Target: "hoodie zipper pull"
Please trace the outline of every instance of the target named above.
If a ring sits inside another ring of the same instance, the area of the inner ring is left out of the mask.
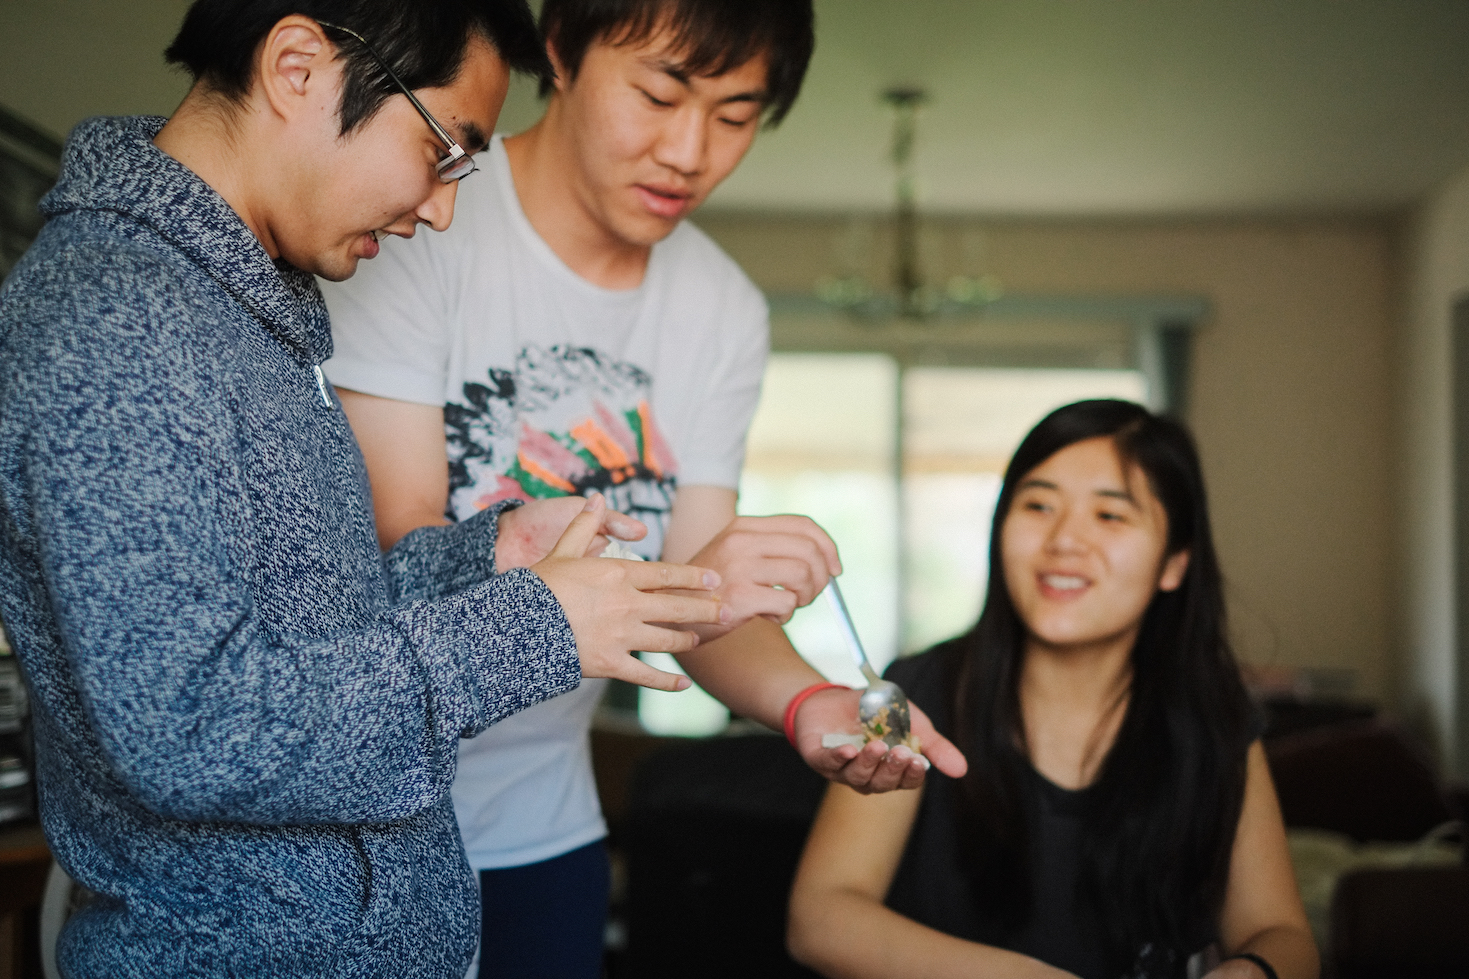
[[[319,365],[313,365],[312,369],[317,383],[318,390],[320,394],[324,405],[329,409],[333,409],[334,405],[328,390],[327,381]]]

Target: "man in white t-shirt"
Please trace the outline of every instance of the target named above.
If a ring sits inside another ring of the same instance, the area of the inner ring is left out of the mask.
[[[543,120],[522,135],[494,142],[479,162],[485,173],[459,187],[457,220],[446,233],[393,242],[349,285],[325,287],[337,348],[325,371],[339,391],[367,459],[383,546],[418,526],[460,520],[505,499],[548,500],[597,492],[648,527],[647,537],[629,545],[638,555],[713,567],[726,582],[721,597],[752,622],[680,659],[689,674],[738,713],[787,730],[805,760],[824,775],[871,792],[919,785],[927,764],[904,748],[822,749],[821,733],[854,728],[856,693],[839,689],[809,690],[822,679],[795,654],[778,625],[840,570],[831,541],[804,517],[735,518],[736,489],[768,349],[768,313],[762,295],[732,261],[685,217],[737,166],[764,117],[778,122],[796,98],[813,44],[810,0],[545,1],[541,22],[558,75]],[[480,871],[484,914],[481,961],[507,975],[597,976],[608,888],[603,823],[591,771],[587,727],[605,683],[593,681],[462,742],[453,798],[471,865]],[[914,724],[929,757],[950,775],[964,770],[959,754],[919,715]]]

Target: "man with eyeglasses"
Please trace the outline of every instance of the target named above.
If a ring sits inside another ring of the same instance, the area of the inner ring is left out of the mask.
[[[684,683],[629,656],[630,649],[688,650],[697,625],[718,632],[730,611],[709,595],[719,576],[697,568],[587,559],[629,524],[591,499],[559,540],[524,509],[494,508],[452,527],[425,529],[380,552],[362,460],[340,405],[318,367],[331,351],[326,312],[312,274],[339,281],[378,252],[380,237],[449,227],[457,185],[492,132],[512,68],[546,77],[549,68],[523,0],[198,0],[168,54],[197,80],[172,118],[90,119],[71,134],[58,184],[42,203],[49,223],[0,292],[0,612],[32,692],[42,823],[59,865],[97,896],[65,925],[57,955],[70,979],[181,976],[461,977],[474,947],[478,896],[460,845],[449,795],[458,741],[590,677],[611,676],[673,688]]]

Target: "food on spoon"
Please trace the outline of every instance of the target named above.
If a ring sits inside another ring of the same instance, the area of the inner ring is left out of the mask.
[[[822,744],[823,748],[830,749],[849,744],[859,748],[871,741],[884,741],[890,730],[888,723],[889,708],[883,707],[876,716],[863,723],[863,732],[859,734],[823,734]],[[916,754],[920,754],[920,740],[910,732],[900,743],[907,747]]]
[[[863,731],[864,741],[881,740],[886,740],[893,730],[889,722],[890,707],[883,707],[872,717],[863,722]],[[914,753],[919,753],[919,741],[910,731],[899,743],[909,747]]]

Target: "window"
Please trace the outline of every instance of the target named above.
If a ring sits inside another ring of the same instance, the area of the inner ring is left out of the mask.
[[[903,365],[888,353],[773,353],[759,409],[751,429],[740,497],[741,514],[804,513],[816,519],[838,543],[844,564],[842,587],[871,660],[879,672],[898,655],[915,652],[968,629],[981,609],[988,568],[989,526],[1004,467],[1025,432],[1056,406],[1093,396],[1147,401],[1145,376],[1136,369],[1011,368]],[[864,685],[823,602],[798,611],[786,628],[794,646],[816,669],[835,682]],[[724,727],[728,712],[700,690],[671,694],[641,690],[638,711],[644,726],[657,733],[711,733]],[[676,668],[672,656],[649,657],[661,668]]]

